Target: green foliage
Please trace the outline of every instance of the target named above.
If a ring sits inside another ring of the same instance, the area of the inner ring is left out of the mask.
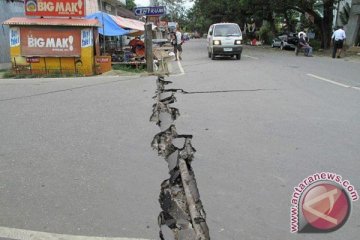
[[[241,6],[241,0],[214,0],[210,1],[204,0],[195,0],[193,8],[188,11],[186,16],[187,18],[187,26],[190,31],[196,31],[200,33],[206,33],[210,25],[214,23],[223,22],[232,22],[237,23],[242,26],[246,17]]]
[[[15,76],[15,75],[12,71],[9,71],[5,72],[2,76],[2,78],[14,78]]]
[[[126,0],[126,7],[127,9],[132,11],[136,6],[136,4],[134,0]]]
[[[306,28],[314,29],[321,42],[322,47],[328,48],[330,45],[330,39],[332,31],[333,15],[333,11],[337,3],[344,0],[253,0],[195,0],[193,8],[188,11],[186,24],[189,29],[196,30],[202,33],[206,32],[210,24],[218,22],[233,22],[238,23],[242,28],[249,18],[254,18],[258,28],[265,19],[270,24],[262,32],[262,34],[268,33],[268,27],[274,35],[278,30],[283,31],[293,32],[297,30],[302,30]],[[302,20],[301,25],[298,24],[301,16]],[[266,37],[264,40],[270,38]]]
[[[154,1],[154,6],[165,6],[167,12],[165,16],[163,16],[163,19],[165,19],[168,21],[177,22],[180,26],[183,29],[186,24],[186,12],[187,12],[184,5],[185,1],[186,0],[158,0]]]
[[[259,36],[262,41],[266,44],[271,44],[272,40],[274,37],[274,35],[271,30],[270,25],[269,23],[265,23],[267,24],[262,24],[264,25],[260,28],[259,32]]]
[[[314,39],[310,39],[309,42],[310,46],[312,47],[314,51],[321,49],[321,41],[319,40]]]
[[[0,74],[0,78],[8,79],[9,78],[17,79],[32,78],[54,78],[73,77],[80,77],[84,76],[82,74],[74,73],[62,73],[62,74],[58,71],[54,71],[47,74],[32,74],[22,73],[24,72],[17,73],[11,70],[5,70],[7,71],[3,73],[2,76]]]
[[[137,67],[134,65],[113,65],[112,68],[114,70],[127,72],[132,73],[141,73],[145,72],[145,65],[139,65],[139,67]]]

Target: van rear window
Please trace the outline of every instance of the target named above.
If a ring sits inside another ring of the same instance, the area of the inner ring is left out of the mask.
[[[235,24],[225,24],[223,25],[216,25],[214,31],[214,36],[219,36],[217,37],[224,36],[240,36],[241,34],[239,27]]]

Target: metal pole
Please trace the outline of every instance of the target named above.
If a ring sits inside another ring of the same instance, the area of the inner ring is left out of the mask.
[[[102,19],[103,36],[103,54],[105,54],[106,50],[105,37],[106,39],[105,34],[105,27],[103,13],[103,4],[102,0],[100,0],[100,8]]]
[[[152,73],[153,71],[153,58],[152,41],[152,24],[148,24],[148,22],[145,26],[145,42],[146,58],[147,72]]]

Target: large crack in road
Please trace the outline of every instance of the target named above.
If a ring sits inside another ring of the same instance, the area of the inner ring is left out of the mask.
[[[155,98],[156,102],[153,106],[153,112],[150,121],[155,122],[160,128],[161,132],[155,135],[151,145],[157,151],[160,156],[164,157],[168,165],[170,178],[162,182],[159,200],[162,211],[159,215],[158,220],[160,231],[159,230],[160,239],[165,240],[210,240],[209,231],[206,221],[206,215],[200,197],[191,163],[193,161],[195,150],[191,143],[192,135],[184,135],[178,134],[174,123],[180,114],[178,109],[170,106],[176,101],[175,93],[180,91],[186,92],[178,89],[165,89],[165,85],[172,83],[169,81],[165,81],[163,76],[157,77],[157,88]]]

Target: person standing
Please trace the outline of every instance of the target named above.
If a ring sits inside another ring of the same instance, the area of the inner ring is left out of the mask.
[[[174,48],[175,60],[175,61],[180,60],[182,60],[182,32],[181,34],[180,29],[178,25],[175,32],[173,35],[173,40],[172,40]]]
[[[333,33],[332,37],[333,43],[333,47],[332,58],[336,58],[334,57],[340,58],[341,53],[343,48],[343,44],[346,39],[346,36],[345,31],[344,31],[342,26],[341,26]]]

